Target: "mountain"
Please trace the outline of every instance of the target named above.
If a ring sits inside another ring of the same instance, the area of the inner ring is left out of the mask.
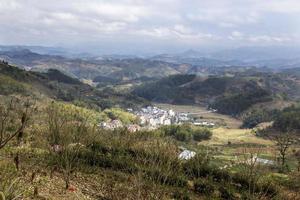
[[[14,94],[19,95],[21,94],[28,95],[38,98],[44,97],[83,104],[89,107],[96,107],[103,109],[114,106],[129,107],[134,107],[146,103],[144,100],[133,95],[118,93],[113,90],[107,90],[101,91],[79,81],[78,79],[70,77],[63,73],[55,69],[50,69],[46,72],[37,72],[27,71],[7,64],[2,62],[0,65],[0,95],[10,95]]]
[[[295,59],[299,59],[300,57],[300,48],[296,47],[282,46],[264,46],[260,47],[251,46],[247,47],[242,47],[218,51],[210,54],[211,57],[218,58],[221,60],[240,60],[246,62],[250,62],[264,60],[268,60],[289,59],[287,60]]]
[[[150,59],[157,60],[179,64],[188,64],[195,65],[192,67],[213,67],[236,66],[253,66],[262,67],[279,68],[283,68],[300,67],[300,48],[295,47],[274,46],[270,47],[242,47],[211,52],[206,52],[202,53],[194,50],[189,50],[182,53],[174,54],[163,54],[151,57]]]
[[[152,101],[175,104],[200,104],[208,106],[218,110],[220,113],[232,115],[238,115],[245,111],[254,105],[259,103],[268,102],[284,99],[298,100],[300,96],[300,82],[282,74],[267,73],[251,71],[247,71],[245,72],[239,72],[232,76],[216,76],[204,77],[193,75],[176,75],[167,77],[160,80],[149,83],[146,83],[136,88],[133,92],[134,94]]]
[[[35,53],[41,54],[52,55],[68,56],[72,54],[66,49],[61,47],[54,47],[36,46],[31,46],[13,45],[8,46],[6,45],[0,45],[0,51],[16,51],[29,50]]]
[[[177,65],[161,61],[154,61],[146,59],[137,58],[115,59],[96,59],[92,58],[86,59],[76,59],[59,56],[49,55],[43,55],[29,51],[28,49],[20,49],[12,51],[4,51],[0,52],[0,59],[5,60],[12,64],[24,69],[28,70],[44,72],[51,68],[52,69],[57,69],[75,78],[93,80],[98,76],[102,76],[119,80],[133,80],[141,77],[158,78],[174,74],[181,73],[176,70]]]
[[[146,81],[159,79],[170,75],[181,74],[195,74],[200,76],[219,75],[225,75],[232,74],[254,68],[259,71],[263,71],[267,70],[271,72],[278,71],[281,69],[295,68],[300,67],[300,60],[297,56],[297,49],[286,50],[290,55],[284,58],[284,52],[279,58],[277,51],[268,49],[251,47],[229,50],[225,50],[213,53],[204,53],[193,50],[189,50],[178,54],[163,54],[146,58],[142,58],[130,55],[107,55],[94,57],[90,56],[79,58],[73,58],[55,55],[40,54],[21,47],[2,47],[2,51],[0,51],[0,59],[7,61],[11,64],[27,70],[41,72],[45,72],[49,69],[56,69],[72,77],[94,85],[94,82],[103,86],[106,82],[110,84],[129,84],[136,85]],[[266,50],[270,50],[269,54]]]
[[[149,59],[154,60],[156,60],[161,61],[178,64],[188,64],[193,65],[199,67],[215,67],[220,66],[220,67],[236,65],[247,65],[241,61],[237,60],[233,60],[229,61],[221,60],[216,58],[206,57],[200,54],[193,51],[188,51],[181,54],[177,54],[171,55],[173,54],[163,54],[154,56]]]

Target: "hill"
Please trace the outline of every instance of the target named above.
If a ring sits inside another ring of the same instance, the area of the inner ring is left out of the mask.
[[[79,79],[98,80],[98,77],[106,77],[109,79],[113,78],[119,81],[124,81],[136,79],[141,77],[158,78],[174,74],[178,74],[177,65],[161,61],[154,61],[146,59],[136,58],[115,59],[107,58],[93,58],[79,59],[50,55],[44,55],[32,52],[26,49],[15,49],[10,51],[0,51],[0,58],[21,68],[34,71],[44,72],[51,68],[52,69],[56,69]]]
[[[103,129],[98,123],[117,118],[125,125],[131,125],[138,122],[136,116],[114,107],[127,106],[134,107],[146,102],[143,99],[136,97],[134,93],[146,95],[149,100],[166,101],[195,104],[204,103],[211,106],[220,102],[220,112],[238,112],[261,103],[270,103],[269,99],[297,98],[297,92],[293,89],[295,80],[288,76],[250,71],[235,72],[228,76],[214,76],[206,77],[194,75],[173,75],[157,81],[143,77],[137,79],[147,79],[147,83],[139,87],[131,94],[124,92],[120,93],[109,87],[99,90],[88,85],[55,69],[39,72],[27,71],[2,62],[0,66],[0,126],[1,130],[0,145],[0,198],[11,199],[169,199],[283,199],[295,199],[300,187],[296,156],[289,154],[286,158],[289,171],[285,173],[283,166],[278,164],[274,155],[278,148],[268,139],[260,138],[251,130],[229,129],[224,127],[214,128],[199,127],[187,124],[164,126],[155,130],[143,129],[131,132],[124,127],[111,130]],[[299,108],[295,114],[292,108],[286,111],[292,113],[282,118],[286,122],[299,115]],[[51,100],[34,102],[24,100],[26,95],[33,98]],[[99,77],[99,82],[115,81],[104,77]],[[16,98],[10,96],[21,96],[23,98]],[[299,121],[297,117],[292,123]],[[298,122],[295,127],[300,127]]]
[[[242,47],[230,49],[226,49],[218,51],[210,51],[212,52],[204,51],[200,52],[192,50],[189,50],[182,53],[172,54],[163,54],[154,56],[149,59],[164,61],[172,63],[183,64],[181,63],[189,64],[200,67],[213,67],[236,66],[242,66],[246,67],[251,66],[264,67],[266,66],[275,69],[299,67],[300,60],[299,55],[300,49],[296,47],[287,47],[279,46],[261,47],[250,46],[246,47]]]
[[[300,94],[299,83],[283,75],[270,73],[248,71],[246,72],[237,73],[232,76],[219,76],[201,77],[194,75],[178,75],[172,76],[137,87],[132,93],[152,101],[175,104],[203,104],[218,110],[220,113],[232,115],[238,115],[252,106],[258,103],[275,101],[283,98],[292,99],[298,99]]]
[[[51,98],[65,101],[76,102],[91,107],[98,107],[103,109],[114,106],[119,106],[123,107],[132,106],[137,106],[146,102],[142,99],[134,96],[134,95],[118,93],[112,90],[108,91],[100,91],[88,85],[81,82],[77,79],[71,77],[55,69],[51,69],[46,72],[35,72],[23,70],[5,63],[0,63],[0,79],[1,83],[0,85],[1,89],[0,94],[4,95],[19,94],[34,96],[41,99],[41,95]]]

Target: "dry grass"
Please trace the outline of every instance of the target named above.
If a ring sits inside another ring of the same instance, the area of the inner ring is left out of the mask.
[[[247,143],[257,144],[266,145],[272,145],[273,143],[272,141],[268,140],[255,136],[255,134],[249,129],[232,129],[224,128],[220,127],[213,130],[213,135],[211,139],[212,140],[202,142],[201,144],[216,145],[224,145],[228,143],[229,141],[232,143],[238,144]]]
[[[52,178],[50,178],[50,171],[39,167],[35,167],[35,170],[21,168],[23,172],[19,175],[23,199],[27,200],[32,199],[55,200],[83,200],[106,199],[117,200],[154,199],[169,199],[172,192],[166,187],[145,181],[141,176],[135,175],[131,175],[120,172],[107,169],[96,168],[89,172],[76,172],[73,176],[69,190],[64,190],[65,184],[61,173],[56,172]],[[37,172],[38,170],[32,183],[31,180],[33,171]],[[33,194],[36,187],[38,190],[38,196]]]
[[[201,142],[201,144],[210,145],[226,145],[229,141],[232,143],[239,144],[248,143],[266,145],[273,145],[273,142],[256,136],[250,129],[240,129],[242,122],[239,120],[229,116],[216,113],[212,113],[207,111],[206,107],[196,106],[179,105],[163,104],[157,104],[155,105],[163,109],[172,109],[177,112],[184,112],[191,113],[197,117],[201,117],[202,119],[212,121],[216,123],[221,124],[221,127],[213,129],[213,135],[211,140]]]

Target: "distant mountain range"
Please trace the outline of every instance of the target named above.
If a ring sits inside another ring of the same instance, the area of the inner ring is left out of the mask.
[[[151,57],[151,59],[163,61],[180,64],[185,63],[194,65],[207,67],[210,66],[216,67],[221,66],[253,66],[260,67],[281,68],[285,68],[300,67],[300,48],[284,47],[243,47],[239,48],[219,51],[210,53],[201,53],[194,50],[189,50],[179,54],[164,54],[158,55]]]
[[[26,46],[0,46],[0,59],[7,61],[12,64],[24,69],[34,71],[46,71],[49,69],[57,69],[72,77],[84,80],[104,81],[115,82],[143,79],[157,79],[171,75],[178,74],[195,74],[205,76],[223,74],[227,71],[242,70],[253,67],[261,68],[260,70],[270,69],[271,70],[279,70],[300,67],[300,50],[296,48],[263,47],[247,47],[210,53],[206,53],[190,50],[177,54],[164,54],[148,57],[142,57],[131,55],[108,55],[92,56],[88,54],[83,54],[73,57],[65,49],[52,47]]]
[[[29,50],[35,53],[42,54],[53,55],[57,55],[66,56],[71,54],[69,52],[68,54],[68,50],[60,47],[53,47],[35,46],[30,46],[14,45],[10,46],[0,45],[0,51],[16,51]]]
[[[168,63],[163,61],[159,61],[137,58],[126,58],[122,59],[116,58],[93,58],[87,59],[73,58],[69,58],[61,56],[40,54],[33,52],[27,49],[16,49],[9,51],[0,51],[0,59],[7,61],[12,64],[24,69],[34,71],[46,71],[49,69],[57,69],[75,78],[93,80],[99,76],[103,76],[119,80],[131,80],[143,77],[154,78],[159,78],[170,75],[180,73],[176,68],[179,68],[179,64]]]

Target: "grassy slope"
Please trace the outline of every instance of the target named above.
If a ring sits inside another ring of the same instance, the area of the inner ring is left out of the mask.
[[[213,135],[212,139],[206,142],[203,142],[203,144],[212,145],[225,145],[229,142],[231,142],[235,144],[241,144],[246,143],[262,145],[271,145],[275,144],[272,141],[258,137],[249,129],[230,129],[219,127],[221,128],[214,129],[213,131]]]
[[[34,149],[29,146],[28,149],[22,149],[25,157],[22,157],[22,167],[25,175],[20,175],[25,186],[28,186],[27,195],[33,195],[33,185],[39,185],[40,194],[41,198],[58,199],[133,199],[141,197],[140,199],[170,199],[173,193],[180,188],[157,184],[155,182],[144,179],[141,174],[134,174],[119,172],[122,170],[99,167],[94,167],[88,168],[84,167],[75,174],[71,184],[76,188],[76,192],[64,191],[62,177],[61,173],[57,172],[52,179],[49,177],[50,169],[46,167],[43,157],[38,152],[42,149]],[[249,144],[262,145],[264,148],[264,156],[268,158],[271,157],[270,147],[272,142],[264,139],[258,138],[248,130],[236,129],[238,121],[226,116],[213,113],[206,114],[200,114],[205,118],[219,120],[224,122],[232,129],[219,128],[214,130],[214,134],[212,140],[203,143],[207,148],[214,147],[222,148],[216,157],[225,163],[233,159],[234,155],[241,152],[244,144]],[[141,137],[136,138],[130,134],[119,138],[115,138],[110,136],[102,140],[107,146],[114,144],[113,148],[124,147],[128,147],[136,149],[148,149],[151,153],[156,152],[158,146],[152,144],[168,144],[168,140],[155,140],[158,138],[149,138],[149,140],[145,140]],[[1,152],[1,163],[6,162],[12,165],[12,157],[9,155],[17,150],[13,148],[8,148],[6,152]],[[203,112],[203,108],[189,106],[187,107],[178,107],[179,110],[186,111],[187,108],[190,112],[198,111]],[[33,184],[28,184],[32,174],[35,170],[39,172]],[[205,199],[200,195],[192,193],[191,195],[192,199]],[[191,144],[199,153],[202,145]],[[227,146],[228,140],[234,144],[231,146]],[[113,154],[108,154],[107,158],[114,158]],[[187,187],[192,190],[192,181]],[[177,152],[173,152],[171,155],[176,157]],[[47,87],[40,83],[38,87]],[[23,81],[17,81],[16,84],[23,83]],[[35,81],[39,82],[39,79],[30,79]],[[241,147],[235,145],[243,145]]]

